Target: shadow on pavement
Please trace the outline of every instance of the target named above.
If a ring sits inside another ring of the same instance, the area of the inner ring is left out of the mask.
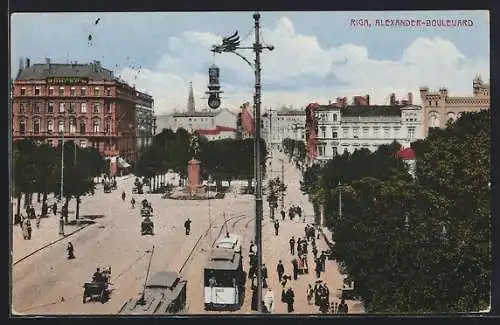
[[[86,225],[95,224],[96,222],[92,220],[78,219],[80,220],[72,220],[67,223],[67,225],[71,225],[76,226],[74,225],[82,226]]]
[[[82,219],[88,219],[93,220],[103,218],[106,216],[104,215],[84,215],[79,217]]]

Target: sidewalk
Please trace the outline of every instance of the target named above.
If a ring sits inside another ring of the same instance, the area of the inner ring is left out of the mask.
[[[12,230],[12,249],[11,253],[13,262],[14,264],[24,258],[58,241],[63,239],[80,230],[90,225],[89,223],[84,223],[80,226],[74,225],[64,225],[64,236],[59,235],[59,216],[50,215],[50,217],[42,218],[40,224],[40,228],[36,228],[36,219],[30,219],[32,227],[32,235],[31,240],[25,240],[22,235],[22,231],[20,225],[14,225]],[[65,252],[61,252],[61,254],[65,254]]]

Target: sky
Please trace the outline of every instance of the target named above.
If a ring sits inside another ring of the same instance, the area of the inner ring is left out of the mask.
[[[369,94],[371,104],[388,104],[390,94],[395,93],[397,98],[406,98],[408,92],[413,92],[414,104],[420,104],[419,87],[427,86],[432,90],[447,87],[451,96],[470,96],[472,92],[472,80],[478,73],[487,82],[489,78],[489,11],[428,11],[326,12],[261,12],[261,41],[266,45],[273,45],[275,50],[262,52],[262,107],[276,109],[285,105],[300,109],[312,102],[327,104],[329,100],[345,96],[350,100],[353,96]],[[220,68],[223,108],[235,109],[245,102],[253,102],[254,72],[242,59],[231,53],[213,54],[210,48],[238,30],[242,46],[251,46],[254,40],[252,12],[153,12],[149,13],[16,13],[11,16],[11,77],[16,78],[20,58],[30,58],[32,64],[45,62],[46,57],[54,63],[101,61],[102,65],[139,90],[151,94],[155,101],[156,115],[187,110],[189,82],[193,83],[196,107],[200,110],[207,108],[208,68],[214,63]],[[419,20],[467,20],[467,26],[377,26],[377,21],[386,19]],[[253,63],[254,55],[250,49],[239,51]],[[352,24],[353,19],[367,21],[370,25]]]

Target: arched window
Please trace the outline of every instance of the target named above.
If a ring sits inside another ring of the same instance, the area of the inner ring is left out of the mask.
[[[33,131],[36,135],[37,134],[40,132],[40,119],[36,118],[33,121]]]
[[[23,119],[19,121],[19,130],[20,134],[25,134],[26,132],[26,121]]]
[[[100,132],[100,121],[98,119],[94,119],[93,122],[93,132],[95,133]]]
[[[76,133],[76,118],[72,117],[73,118],[70,118],[69,126],[70,128],[70,133]]]
[[[333,121],[336,122],[337,120],[337,114],[333,114]]]
[[[79,128],[80,130],[80,134],[83,135],[86,133],[86,125],[85,120],[80,120]]]
[[[111,121],[110,119],[106,119],[105,121],[104,130],[105,133],[110,133],[111,131]]]
[[[58,123],[58,132],[64,132],[65,127],[65,123],[64,120],[60,120]]]
[[[433,112],[429,114],[429,127],[439,127],[440,125],[440,119],[439,115],[435,112]]]
[[[454,122],[457,118],[455,113],[453,112],[448,112],[447,115],[447,121],[449,121]]]
[[[53,120],[48,120],[47,123],[47,131],[48,133],[52,133],[54,129],[54,124]]]

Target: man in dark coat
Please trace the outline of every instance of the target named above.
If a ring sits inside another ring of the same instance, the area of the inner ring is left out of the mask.
[[[188,235],[190,234],[191,220],[189,218],[185,221],[184,225],[185,229],[185,234]]]
[[[277,270],[276,268],[278,275],[279,280],[281,283],[282,277],[284,273],[285,272],[284,267],[281,260],[280,259],[277,266]]]
[[[267,280],[268,276],[268,272],[267,268],[265,264],[262,264],[261,274],[263,281],[263,288],[267,288],[268,287]]]
[[[286,214],[284,210],[281,210],[281,215],[283,222],[285,219]]]
[[[292,288],[289,288],[286,292],[286,296],[287,310],[289,313],[294,311],[293,305],[294,303],[294,298],[295,296]]]
[[[276,219],[274,223],[275,235],[278,236],[279,232],[279,221]]]
[[[317,278],[320,278],[321,274],[321,262],[319,258],[315,259],[316,266],[315,267],[316,274]]]
[[[293,259],[292,261],[293,271],[293,276],[294,280],[297,280],[298,276],[298,270],[299,272],[298,268],[299,269],[298,267],[298,263],[297,259]]]
[[[295,253],[295,241],[294,236],[292,236],[289,242],[290,246],[290,252],[293,256]]]

